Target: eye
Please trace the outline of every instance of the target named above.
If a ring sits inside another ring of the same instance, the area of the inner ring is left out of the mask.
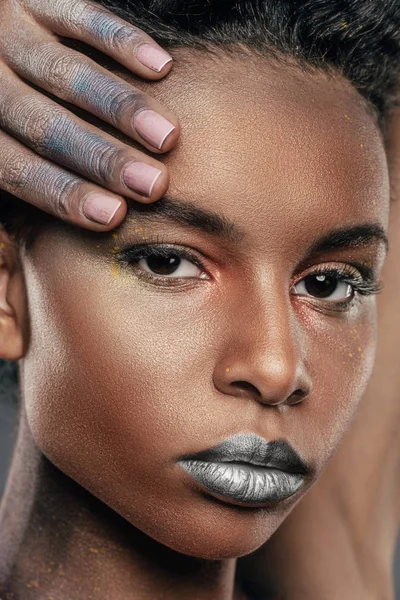
[[[141,258],[137,263],[137,267],[151,274],[159,277],[180,278],[192,278],[201,277],[203,271],[195,264],[192,261],[175,254],[171,251],[169,255],[160,255],[156,253],[150,254],[146,257]]]
[[[344,301],[351,300],[354,296],[356,286],[348,282],[349,274],[345,280],[339,272],[331,273],[314,273],[306,276],[295,285],[294,289],[297,295],[309,295],[315,298],[332,301]]]
[[[145,279],[156,284],[164,285],[180,285],[180,280],[188,280],[184,283],[189,283],[190,280],[209,279],[209,275],[204,266],[201,258],[192,250],[186,247],[174,245],[160,244],[148,244],[142,245],[135,245],[121,251],[119,256],[122,263],[133,268],[137,276]]]

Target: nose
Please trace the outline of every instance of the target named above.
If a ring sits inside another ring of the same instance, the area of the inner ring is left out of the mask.
[[[232,396],[250,398],[269,406],[291,406],[303,402],[311,392],[312,384],[305,354],[304,333],[298,324],[288,296],[266,303],[261,301],[257,304],[247,304],[245,311],[241,305],[240,319],[231,319],[229,326],[230,330],[225,339],[229,341],[214,369],[214,385],[222,393]]]

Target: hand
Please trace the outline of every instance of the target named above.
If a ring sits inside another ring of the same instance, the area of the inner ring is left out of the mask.
[[[89,58],[62,44],[57,36],[72,38],[86,43],[106,54],[136,74],[147,79],[158,80],[168,73],[172,65],[172,58],[146,34],[98,5],[86,0],[0,0],[0,188],[48,212],[76,225],[97,231],[112,229],[124,219],[127,207],[123,196],[142,202],[151,202],[161,197],[168,189],[169,177],[166,166],[157,160],[123,143],[86,122],[40,92],[40,88],[65,101],[95,115],[155,153],[167,152],[176,144],[179,134],[179,123],[174,114],[155,100],[95,63]]]

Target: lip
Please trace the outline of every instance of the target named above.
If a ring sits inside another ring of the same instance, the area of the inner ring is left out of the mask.
[[[252,433],[245,433],[232,436],[213,448],[181,458],[178,463],[188,475],[192,477],[202,488],[209,491],[214,496],[226,502],[246,506],[261,506],[280,502],[292,496],[302,488],[312,473],[311,469],[286,441],[280,441],[267,442],[264,438]]]

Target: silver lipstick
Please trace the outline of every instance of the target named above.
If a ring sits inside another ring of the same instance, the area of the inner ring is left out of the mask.
[[[293,495],[302,488],[312,473],[310,469],[293,449],[284,441],[268,442],[258,435],[251,433],[233,435],[214,448],[184,457],[178,463],[192,478],[218,498],[231,503],[252,506],[279,502]]]

